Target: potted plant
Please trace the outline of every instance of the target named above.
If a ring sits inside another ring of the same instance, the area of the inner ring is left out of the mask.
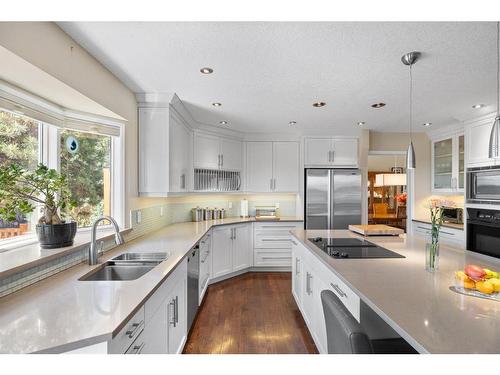
[[[42,205],[42,214],[36,226],[36,231],[41,247],[47,249],[63,247],[72,245],[76,233],[77,223],[70,220],[66,221],[69,210],[76,205],[68,188],[66,177],[40,163],[34,171],[27,170],[16,164],[0,167],[0,218],[9,221],[13,221],[20,215],[25,215],[34,211],[36,203]]]

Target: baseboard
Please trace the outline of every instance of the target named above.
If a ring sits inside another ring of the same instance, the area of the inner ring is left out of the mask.
[[[291,267],[283,266],[285,267],[255,267],[253,266],[224,275],[209,280],[209,285],[235,277],[250,272],[291,272]]]

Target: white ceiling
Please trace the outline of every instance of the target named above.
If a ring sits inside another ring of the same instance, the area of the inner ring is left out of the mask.
[[[357,121],[366,121],[365,128],[380,131],[406,131],[408,127],[408,69],[399,59],[404,53],[415,50],[424,54],[414,67],[414,93],[415,131],[423,131],[422,122],[433,122],[432,129],[496,110],[496,23],[467,22],[453,23],[354,22],[304,23],[223,22],[161,23],[133,22],[61,22],[60,26],[135,92],[177,93],[197,121],[218,126],[220,120],[227,120],[233,130],[249,132],[298,132],[310,134],[356,134],[359,130]],[[372,109],[370,105],[380,101],[387,103],[384,109]],[[215,72],[204,76],[198,70],[203,67],[211,67]],[[324,108],[314,108],[311,104],[317,101],[328,102]],[[474,110],[470,107],[476,103],[488,104],[486,108]],[[211,102],[221,102],[224,106],[214,109]],[[298,121],[293,128],[288,125],[290,120]]]

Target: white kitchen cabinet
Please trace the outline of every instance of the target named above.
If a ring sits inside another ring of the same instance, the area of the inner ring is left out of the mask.
[[[431,156],[432,164],[432,173],[431,184],[432,192],[436,194],[452,194],[463,193],[464,189],[464,181],[465,173],[464,164],[465,148],[464,143],[465,137],[462,131],[458,133],[438,138],[432,140]]]
[[[299,172],[300,168],[299,163],[299,159],[300,151],[298,142],[273,142],[273,170],[274,182],[273,191],[280,192],[297,192],[299,185]]]
[[[309,137],[304,139],[305,147],[305,166],[314,167],[358,167],[358,139],[346,137],[339,138],[335,137],[317,138],[314,137],[310,138]]]
[[[178,277],[173,284],[171,291],[167,298],[169,306],[168,313],[168,353],[173,354],[178,354],[182,353],[182,350],[187,339],[187,277]],[[185,267],[182,268],[185,270],[187,276],[187,263],[184,260]]]
[[[229,226],[223,226],[217,227],[212,230],[212,269],[211,278],[216,278],[227,274],[232,271],[232,241],[233,227],[228,225]]]
[[[441,243],[457,247],[462,249],[466,247],[465,240],[465,234],[463,229],[453,228],[445,226],[441,226],[439,234],[439,238]],[[431,225],[432,224],[414,220],[413,227],[413,234],[420,237],[424,239],[429,239],[431,234]]]
[[[139,341],[134,342],[135,348],[138,354],[168,354],[168,314],[169,302],[166,297],[162,302],[160,306],[153,315],[149,318]]]
[[[303,256],[301,248],[297,242],[292,239],[292,294],[298,306],[301,307],[302,305],[302,275],[303,265],[302,267]]]
[[[174,192],[187,191],[189,187],[189,177],[192,169],[191,146],[191,131],[185,122],[172,106],[155,108],[138,108],[139,126],[139,196],[162,197]]]
[[[252,266],[252,252],[251,229],[251,225],[247,224],[240,224],[238,225],[227,225],[214,228],[212,236],[212,278],[216,278],[227,274],[245,269]]]
[[[251,232],[251,225],[245,224],[233,226],[233,267],[232,271],[236,271],[248,268],[252,265]]]
[[[289,270],[292,266],[292,238],[290,231],[303,226],[303,222],[261,222],[259,223],[254,223],[254,266],[259,267],[287,267]]]
[[[477,167],[499,165],[500,163],[500,159],[490,159],[488,154],[490,135],[495,116],[494,113],[464,123],[465,130],[466,156],[466,167]]]
[[[211,271],[211,261],[212,257],[211,252],[211,233],[209,233],[203,237],[200,242],[200,261],[199,284],[199,304],[201,304],[205,293],[207,289],[209,282]]]
[[[272,142],[247,142],[246,146],[247,156],[246,173],[247,189],[245,190],[252,192],[268,192],[272,191],[273,177],[273,166],[272,162],[273,158],[273,146]]]
[[[299,181],[300,167],[299,163],[300,151],[300,146],[298,142],[281,142],[259,141],[247,142],[247,153],[246,157],[247,165],[246,175],[247,187],[247,191],[252,192],[299,192]]]
[[[242,142],[238,140],[201,133],[195,133],[194,138],[194,168],[219,169],[237,171],[242,171],[242,162],[243,146]]]

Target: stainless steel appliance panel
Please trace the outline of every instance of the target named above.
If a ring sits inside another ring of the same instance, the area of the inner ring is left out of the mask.
[[[200,252],[199,245],[196,245],[191,251],[188,256],[187,287],[187,329],[189,333],[191,327],[197,312],[199,304],[199,283],[200,269],[199,254]]]
[[[361,176],[359,170],[347,169],[306,169],[305,176],[305,229],[347,229],[349,224],[361,224]]]
[[[330,227],[331,211],[330,199],[331,193],[331,171],[328,169],[306,169],[306,187],[305,192],[306,196],[305,205],[305,229],[327,229]]]
[[[332,180],[333,192],[331,202],[332,207],[331,210],[331,229],[348,229],[348,225],[353,224],[361,224],[361,176],[359,171],[349,170],[341,170],[332,172]]]
[[[485,167],[481,168],[472,168],[467,171],[468,180],[467,189],[467,200],[470,202],[482,202],[480,201],[495,203],[500,203],[500,167]]]

